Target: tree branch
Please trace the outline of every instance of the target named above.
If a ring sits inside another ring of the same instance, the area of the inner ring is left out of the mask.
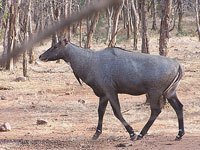
[[[62,30],[67,27],[74,23],[86,18],[95,13],[109,7],[109,6],[118,4],[122,2],[122,0],[102,0],[92,4],[91,4],[87,7],[79,12],[80,13],[75,13],[73,14],[69,17],[62,20],[56,24],[43,31],[38,32],[31,37],[26,41],[22,42],[22,44],[16,47],[11,54],[11,55],[6,58],[2,55],[0,59],[0,66],[4,67],[6,63],[7,59],[9,59],[13,58],[16,60],[18,59],[21,54],[25,51],[30,49],[37,43],[45,39],[53,34],[58,31]]]

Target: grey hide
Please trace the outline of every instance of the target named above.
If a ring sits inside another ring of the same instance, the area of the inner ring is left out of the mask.
[[[92,139],[97,139],[102,132],[102,126],[103,118],[108,101],[111,105],[115,116],[119,119],[126,129],[132,140],[136,137],[132,127],[126,122],[121,113],[119,100],[118,97],[118,93],[123,93],[133,95],[138,95],[147,94],[149,98],[151,113],[150,118],[136,139],[141,139],[147,132],[161,111],[160,100],[163,96],[168,101],[174,109],[178,117],[179,129],[178,135],[176,136],[176,140],[180,140],[184,134],[183,115],[183,107],[176,94],[176,88],[182,76],[182,70],[180,65],[177,61],[161,56],[145,54],[134,52],[130,52],[118,47],[112,48],[108,48],[95,52],[89,49],[85,49],[77,46],[69,42],[65,39],[49,49],[38,58],[43,61],[52,61],[61,59],[70,64],[74,74],[81,84],[81,80],[91,87],[98,98],[99,96],[99,104],[98,113],[99,117],[97,129]]]

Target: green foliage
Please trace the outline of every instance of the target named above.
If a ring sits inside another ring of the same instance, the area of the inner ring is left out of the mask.
[[[193,36],[191,37],[196,36],[194,32],[195,31],[191,31],[187,30],[187,31],[182,30],[182,31],[177,33],[176,36],[178,37],[189,36]]]
[[[122,31],[124,30],[120,30],[119,32],[118,30],[117,40],[116,38],[118,44],[119,43],[124,43],[122,42],[127,41],[127,37],[126,30]]]
[[[85,2],[85,0],[79,0],[79,2],[78,2],[81,7],[84,6]]]
[[[106,32],[106,27],[107,23],[106,20],[103,15],[100,15],[99,18],[98,22],[96,26],[96,33],[101,34],[102,34],[102,32]],[[104,34],[106,35],[107,34],[103,33]]]
[[[101,42],[102,39],[105,39],[107,31],[107,25],[106,18],[102,15],[100,15],[99,18],[96,28],[95,33],[94,35],[97,42]]]

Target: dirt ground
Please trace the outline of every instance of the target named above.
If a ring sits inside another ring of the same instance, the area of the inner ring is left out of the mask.
[[[104,119],[103,132],[99,139],[94,142],[91,138],[95,131],[97,123],[97,117],[98,99],[93,93],[91,89],[85,84],[81,87],[75,78],[70,67],[62,61],[59,63],[51,62],[45,63],[37,60],[36,64],[29,66],[29,78],[24,82],[18,82],[14,80],[22,75],[22,68],[19,62],[13,73],[5,71],[0,72],[0,95],[5,100],[0,100],[0,123],[9,122],[12,128],[10,132],[0,132],[0,150],[20,149],[24,150],[43,149],[82,149],[86,150],[103,149],[134,149],[139,150],[154,149],[171,150],[175,149],[188,150],[195,150],[200,149],[200,57],[200,44],[196,37],[175,37],[170,39],[169,48],[169,57],[175,58],[184,66],[185,74],[178,89],[178,95],[184,106],[185,135],[181,141],[173,141],[178,131],[176,114],[168,104],[162,111],[162,112],[145,137],[141,140],[137,141],[130,141],[129,136],[122,125],[114,116],[109,104]],[[123,115],[138,134],[148,120],[150,113],[149,106],[144,105],[145,100],[145,96],[139,96],[119,95],[120,99]],[[152,54],[158,54],[158,39],[153,37],[150,41],[150,49]],[[36,56],[49,47],[50,43],[46,43],[42,46],[36,46]],[[37,125],[37,119],[42,119],[48,122],[46,125]],[[122,47],[131,48],[127,46],[131,43],[118,45]],[[98,49],[105,46],[103,44],[92,48]]]

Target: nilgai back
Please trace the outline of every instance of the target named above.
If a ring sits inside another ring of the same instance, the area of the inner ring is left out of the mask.
[[[115,116],[119,119],[126,129],[130,136],[131,140],[135,139],[136,135],[133,129],[126,121],[123,117],[120,109],[120,105],[118,97],[118,93],[123,93],[133,95],[138,95],[147,94],[149,98],[151,114],[149,119],[136,139],[141,139],[147,132],[161,111],[160,100],[162,98],[167,99],[168,101],[175,111],[177,115],[179,128],[178,134],[175,139],[180,140],[184,134],[183,111],[183,106],[179,100],[176,93],[176,89],[182,76],[182,70],[180,65],[177,61],[161,56],[130,52],[118,47],[112,48],[108,48],[95,52],[89,49],[84,49],[73,44],[64,39],[56,44],[56,45],[50,48],[39,57],[41,61],[53,61],[61,59],[70,64],[74,74],[80,84],[81,80],[91,87],[98,98],[99,96],[98,123],[95,134],[93,135],[93,139],[97,139],[102,132],[102,126],[103,118],[108,101],[110,102]]]

